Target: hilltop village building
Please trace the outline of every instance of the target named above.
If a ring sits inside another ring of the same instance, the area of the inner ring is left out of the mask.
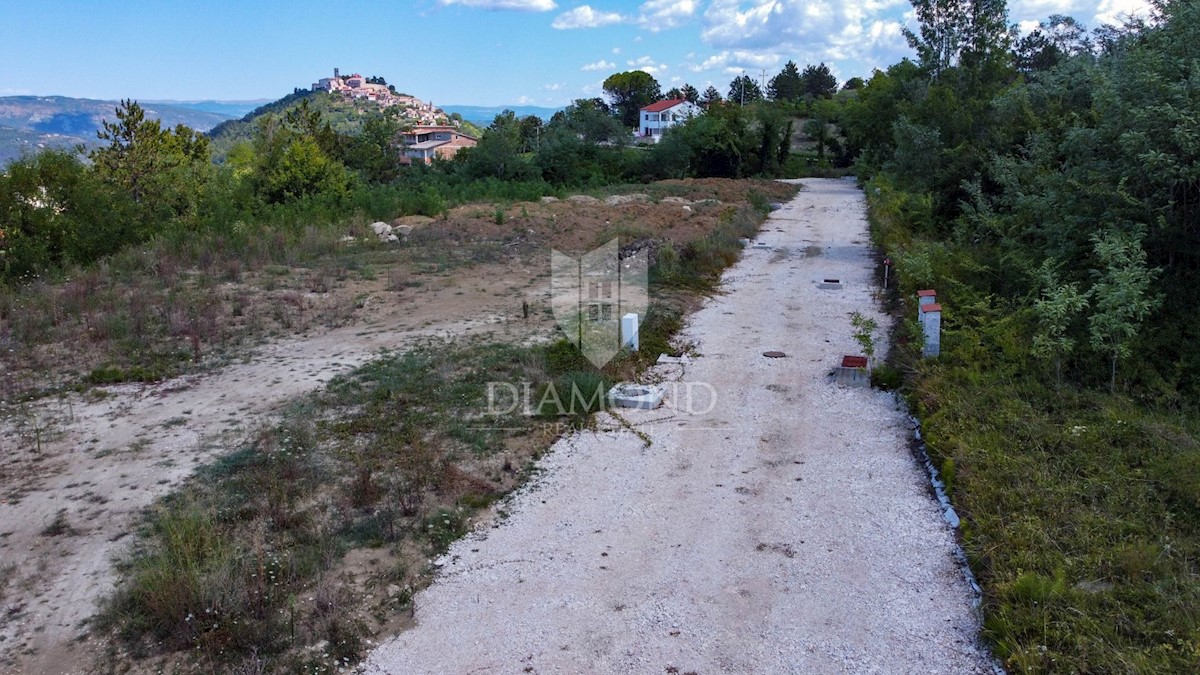
[[[312,90],[338,93],[347,98],[370,100],[385,108],[399,105],[403,112],[403,116],[419,124],[430,125],[446,122],[446,115],[430,102],[425,102],[413,96],[398,93],[388,85],[366,82],[367,78],[357,73],[344,77],[340,75],[339,69],[335,68],[333,77],[320,79],[312,85]]]
[[[449,160],[462,149],[475,146],[479,140],[461,131],[452,124],[444,112],[433,105],[410,95],[398,93],[388,85],[368,82],[361,74],[355,73],[345,77],[341,76],[339,69],[335,68],[332,77],[320,79],[312,85],[312,90],[339,94],[347,98],[369,100],[384,108],[399,106],[402,119],[414,125],[400,136],[401,159],[404,164],[422,163],[430,164],[436,156]]]

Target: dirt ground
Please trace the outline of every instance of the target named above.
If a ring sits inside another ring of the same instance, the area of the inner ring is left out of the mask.
[[[433,252],[483,243],[495,245],[487,257],[413,269],[382,270],[378,279],[349,281],[310,295],[310,305],[353,306],[337,327],[303,324],[304,333],[287,333],[225,356],[224,362],[189,375],[157,383],[99,386],[20,404],[0,404],[0,672],[29,673],[81,672],[98,652],[85,623],[114,582],[114,562],[126,549],[139,513],[210,460],[233,449],[286,402],[367,361],[381,350],[400,350],[424,338],[489,333],[503,340],[545,339],[553,329],[548,306],[549,248],[579,253],[613,236],[659,236],[682,242],[701,236],[713,226],[730,200],[745,200],[747,185],[726,181],[670,181],[654,185],[653,200],[630,197],[607,203],[590,198],[506,206],[498,219],[493,205],[460,206],[443,219],[421,223],[411,240]],[[761,185],[753,188],[774,199],[787,192]],[[63,376],[49,367],[44,375],[49,382]]]
[[[367,673],[777,673],[990,672],[971,588],[954,556],[954,539],[908,446],[906,419],[887,392],[837,386],[828,374],[843,354],[858,354],[849,317],[855,310],[884,322],[875,305],[862,193],[851,180],[804,180],[807,189],[768,220],[756,243],[723,278],[723,291],[690,318],[683,334],[697,357],[689,364],[659,366],[656,375],[668,386],[666,406],[654,411],[621,411],[623,420],[602,416],[600,429],[563,437],[540,465],[542,474],[503,506],[509,517],[454,544],[436,564],[442,569],[436,582],[416,596],[415,628],[401,632],[374,651],[361,669]],[[823,279],[840,279],[841,289],[818,288]],[[764,358],[768,351],[784,351],[785,358]]]

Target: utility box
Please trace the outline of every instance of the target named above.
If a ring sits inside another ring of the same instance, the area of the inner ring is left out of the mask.
[[[639,351],[639,318],[637,313],[628,313],[623,316],[621,320],[620,330],[621,336],[621,347],[627,347],[633,351]]]

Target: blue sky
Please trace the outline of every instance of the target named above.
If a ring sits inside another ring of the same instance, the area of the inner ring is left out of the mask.
[[[727,90],[729,81],[740,72],[771,77],[789,58],[801,65],[825,61],[841,80],[892,64],[910,53],[899,30],[912,16],[907,0],[414,0],[409,2],[222,0],[160,2],[151,0],[0,0],[0,95],[35,94],[111,99],[274,99],[329,75],[336,65],[345,74],[381,75],[400,89],[438,104],[520,104],[558,106],[577,98],[600,95],[600,82],[615,71],[642,69],[654,75],[665,88],[684,82]],[[1055,12],[1072,15],[1091,27],[1146,9],[1146,0],[1012,0],[1009,20],[1027,27]]]

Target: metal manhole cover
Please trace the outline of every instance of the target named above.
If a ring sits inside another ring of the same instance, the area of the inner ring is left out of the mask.
[[[769,358],[783,358],[787,356],[784,352],[778,351],[767,351],[763,352],[763,356]]]

